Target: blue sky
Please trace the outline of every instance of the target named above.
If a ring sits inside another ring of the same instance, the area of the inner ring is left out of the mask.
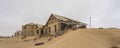
[[[89,24],[89,18],[91,15],[92,19],[92,27],[116,27],[120,28],[120,0],[0,0],[0,35],[7,36],[8,36],[12,35],[15,31],[20,30],[21,30],[21,26],[27,23],[32,23],[30,22],[42,24],[44,25],[48,19],[51,13],[52,13],[64,16],[78,21],[84,22],[88,24]]]

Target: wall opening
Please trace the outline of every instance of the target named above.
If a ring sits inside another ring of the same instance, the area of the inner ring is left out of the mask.
[[[43,30],[41,30],[41,34],[44,34]]]
[[[49,27],[49,35],[51,31],[51,27]]]
[[[57,32],[57,28],[55,24],[54,26],[55,28],[55,32]]]
[[[37,30],[37,34],[39,34],[39,30]]]

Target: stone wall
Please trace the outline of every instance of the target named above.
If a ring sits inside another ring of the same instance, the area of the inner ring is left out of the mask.
[[[33,24],[25,24],[27,25],[23,25],[22,28],[22,36],[23,38],[31,36],[35,36],[35,32],[36,32],[37,25]]]

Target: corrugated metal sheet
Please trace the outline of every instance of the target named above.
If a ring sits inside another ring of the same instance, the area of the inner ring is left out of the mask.
[[[66,23],[71,23],[72,24],[73,23],[73,24],[81,24],[81,25],[87,25],[87,24],[73,20],[66,17],[63,17],[63,16],[59,16],[60,15],[52,14],[55,17],[58,19],[62,20],[62,21],[65,21]],[[67,22],[66,21],[67,21]]]
[[[68,19],[62,16],[56,15],[54,14],[52,15],[58,19],[65,21],[70,21]]]

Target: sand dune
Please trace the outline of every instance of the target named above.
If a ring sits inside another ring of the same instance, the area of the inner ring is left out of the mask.
[[[5,41],[0,41],[0,47],[7,48],[109,48],[114,45],[118,45],[119,47],[120,43],[120,30],[116,29],[79,29],[77,30],[73,30],[75,31],[71,30],[67,31],[64,35],[57,37],[49,41],[46,41],[44,45],[35,46],[34,44],[37,42],[35,42],[32,40],[31,40],[28,42],[24,42],[24,40],[19,39],[21,38],[16,38],[2,39],[0,39]],[[39,39],[38,41],[40,42]]]

